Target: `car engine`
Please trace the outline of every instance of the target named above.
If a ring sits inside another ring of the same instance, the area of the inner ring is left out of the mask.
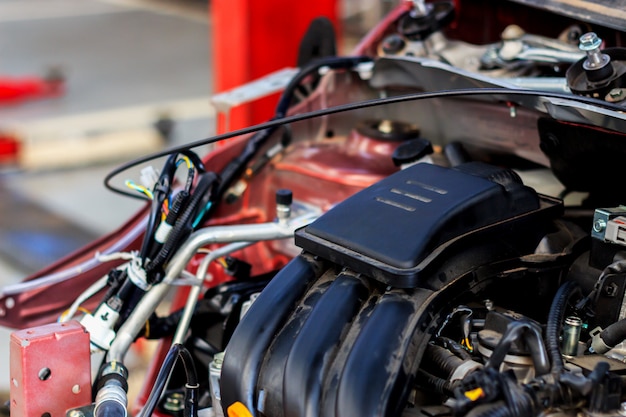
[[[364,38],[353,56],[314,59],[287,83],[273,119],[261,125],[231,132],[124,164],[105,179],[111,190],[147,199],[146,208],[118,231],[25,281],[20,288],[0,291],[0,324],[23,328],[13,334],[11,416],[128,416],[128,350],[140,338],[162,341],[132,409],[138,416],[323,417],[340,416],[507,417],[626,416],[626,207],[626,190],[618,184],[626,151],[624,110],[626,61],[622,28],[604,8],[568,3],[562,14],[554,15],[556,2],[511,2],[407,2],[398,7]],[[489,4],[507,27],[493,39],[494,28],[486,25],[480,40],[455,13],[471,16]],[[535,28],[552,22],[551,33],[533,34],[507,22],[517,19]],[[193,149],[230,138],[202,159]],[[173,287],[177,289],[165,314],[157,309]],[[167,159],[160,169],[144,166],[160,157]],[[141,177],[141,185],[117,176]],[[39,309],[42,293],[47,297],[47,309]]]

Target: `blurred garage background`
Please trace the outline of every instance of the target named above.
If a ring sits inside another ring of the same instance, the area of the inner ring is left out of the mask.
[[[0,0],[0,287],[11,285],[99,236],[116,228],[140,207],[140,203],[111,193],[102,186],[102,177],[115,166],[132,158],[170,146],[210,136],[216,129],[216,112],[210,102],[214,87],[211,39],[213,28],[211,3],[199,0]],[[337,2],[341,30],[340,53],[348,53],[356,40],[396,3],[391,1],[342,0]],[[0,329],[0,393],[8,391],[9,329]]]

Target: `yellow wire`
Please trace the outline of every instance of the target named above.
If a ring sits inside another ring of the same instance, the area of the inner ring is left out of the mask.
[[[183,155],[181,158],[186,164],[188,169],[190,169],[194,166],[193,165],[191,161],[188,157]]]
[[[86,314],[92,314],[90,313],[92,312],[87,309],[83,307],[78,306],[78,311],[80,311]]]
[[[126,186],[132,189],[142,193],[149,197],[151,199],[153,199],[153,193],[145,187],[137,184],[135,183],[131,180],[126,180],[125,183]]]
[[[80,311],[86,314],[91,314],[91,312],[85,308],[80,306],[77,309],[77,311]],[[61,314],[59,318],[59,321],[64,319],[67,315],[69,311],[69,309],[68,309],[61,313]]]
[[[228,268],[228,265],[224,257],[220,258],[217,259],[218,263],[220,263],[224,268]]]
[[[473,352],[473,346],[472,346],[470,341],[468,338],[464,338],[461,343],[464,346],[471,352]]]
[[[170,201],[166,199],[163,204],[163,208],[161,216],[161,221],[165,221],[167,217],[167,213],[169,208],[169,204],[168,201]]]

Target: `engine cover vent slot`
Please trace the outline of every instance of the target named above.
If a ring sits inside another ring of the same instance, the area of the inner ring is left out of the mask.
[[[540,200],[535,191],[523,185],[516,175],[500,172],[504,170],[484,164],[471,163],[452,169],[429,164],[418,164],[397,173],[347,199],[314,222],[296,233],[296,244],[307,251],[331,261],[343,264],[395,286],[406,287],[416,286],[421,263],[438,247],[471,232],[535,211],[540,207]]]

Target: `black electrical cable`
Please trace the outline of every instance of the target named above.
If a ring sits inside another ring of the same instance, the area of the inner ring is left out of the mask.
[[[173,153],[188,151],[193,148],[260,131],[264,129],[273,128],[288,123],[293,123],[317,117],[377,106],[429,99],[443,98],[483,96],[498,96],[502,102],[513,102],[522,97],[540,97],[557,99],[597,106],[609,110],[623,112],[624,108],[616,104],[605,102],[597,99],[563,93],[550,92],[535,90],[525,90],[502,88],[471,88],[469,89],[445,90],[433,92],[423,92],[380,98],[341,105],[285,117],[280,119],[273,119],[264,123],[192,142],[188,144],[174,147],[136,159],[120,166],[113,170],[105,177],[104,182],[105,187],[114,192],[135,198],[142,198],[134,193],[116,187],[111,184],[112,179],[121,173],[136,166]]]
[[[449,397],[453,396],[454,392],[454,384],[450,381],[446,379],[436,376],[422,369],[418,369],[418,377],[423,380],[424,388]]]
[[[152,415],[162,394],[170,374],[177,359],[180,359],[184,367],[187,380],[185,387],[186,389],[184,417],[197,417],[198,413],[197,402],[199,389],[199,385],[194,363],[191,355],[187,349],[181,344],[173,344],[169,350],[164,360],[160,370],[156,378],[151,392],[147,400],[145,405],[138,415],[138,417],[148,417]]]
[[[559,288],[555,296],[551,305],[547,321],[546,330],[546,340],[547,348],[551,361],[551,372],[555,375],[561,372],[564,366],[563,360],[561,354],[560,341],[562,325],[569,299],[577,292],[580,292],[580,287],[573,281],[568,281]]]
[[[318,72],[320,68],[325,67],[331,69],[350,69],[361,63],[372,61],[371,57],[361,56],[336,57],[332,56],[319,59],[312,62],[302,69],[293,77],[285,88],[276,107],[275,115],[273,116],[272,120],[282,119],[286,114],[293,99],[294,93],[301,82],[311,75]],[[215,197],[219,199],[232,184],[236,178],[240,177],[248,164],[272,135],[279,126],[272,126],[256,132],[247,142],[241,153],[229,162],[220,173],[222,181]]]
[[[163,204],[168,197],[175,169],[175,163],[178,153],[170,155],[167,159],[157,182],[152,189],[153,197],[151,206],[148,217],[148,221],[142,243],[140,252],[140,256],[144,263],[145,263],[150,252],[150,247],[154,241],[154,235],[159,224],[158,219],[159,219]]]
[[[190,150],[183,150],[173,153],[168,156],[158,180],[153,189],[153,197],[145,233],[140,252],[140,256],[145,262],[149,255],[154,252],[150,247],[154,242],[154,235],[159,225],[159,221],[163,205],[165,201],[170,195],[177,167],[179,155],[184,155],[191,161],[192,165],[188,172],[184,190],[189,192],[193,184],[195,169],[202,173],[205,173],[205,168],[199,156],[194,152]]]
[[[465,350],[461,344],[452,339],[447,337],[440,336],[436,338],[435,343],[444,348],[449,350],[461,359],[466,360],[473,360],[472,356]]]
[[[145,269],[150,283],[154,283],[153,274],[165,265],[172,255],[178,248],[182,240],[188,236],[194,228],[193,223],[210,202],[212,188],[219,183],[217,175],[211,172],[206,172],[201,175],[186,207],[177,220],[166,241],[155,258],[149,262]]]

